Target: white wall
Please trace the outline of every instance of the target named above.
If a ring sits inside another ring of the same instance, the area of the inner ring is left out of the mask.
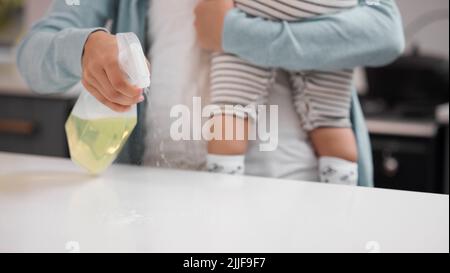
[[[46,12],[52,1],[53,0],[27,0],[26,3],[26,24],[28,27],[30,26],[36,21],[40,18],[45,15]]]
[[[432,24],[420,31],[413,39],[408,41],[410,45],[411,42],[418,43],[422,49],[426,52],[446,57],[448,60],[449,54],[449,21],[446,19]],[[406,26],[425,13],[427,13],[433,10],[439,10],[442,12],[448,11],[449,7],[449,0],[395,0],[399,6],[404,21],[404,25]]]

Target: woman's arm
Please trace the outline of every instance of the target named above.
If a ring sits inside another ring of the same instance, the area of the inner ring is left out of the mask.
[[[273,22],[260,19],[247,17],[244,13],[234,9],[227,14],[224,25],[222,47],[226,52],[235,54],[257,65],[265,67],[282,68],[290,70],[332,70],[362,66],[380,66],[391,62],[403,52],[405,45],[401,17],[394,0],[381,0],[375,5],[369,5],[364,1],[357,7],[350,10],[297,23],[287,22]]]
[[[107,20],[112,17],[114,5],[114,0],[81,1],[81,5],[77,6],[68,5],[65,0],[56,0],[53,3],[48,16],[36,24],[24,39],[19,47],[17,58],[18,67],[22,75],[33,90],[40,93],[46,94],[66,91],[80,81],[81,77],[81,59],[85,42],[91,33],[104,26]]]

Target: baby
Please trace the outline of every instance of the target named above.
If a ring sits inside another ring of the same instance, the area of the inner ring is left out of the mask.
[[[358,175],[358,167],[357,163],[358,155],[355,137],[351,128],[350,113],[353,77],[353,69],[337,71],[290,71],[290,76],[293,88],[293,100],[304,130],[308,132],[311,140],[319,159],[319,173],[321,182],[338,184],[357,185]],[[274,76],[273,70],[255,66],[233,55],[222,53],[213,55],[211,71],[211,102],[222,107],[221,115],[214,117],[233,121],[236,126],[253,122],[254,117],[247,112],[234,111],[230,113],[225,112],[225,105],[240,105],[244,106],[266,104],[268,95]],[[352,8],[358,5],[359,0],[235,0],[235,6],[251,16],[259,17],[270,20],[299,21]],[[233,174],[243,174],[245,170],[245,155],[248,144],[248,132],[243,132],[246,137],[243,141],[237,140],[214,140],[209,142],[207,163],[209,171]],[[223,128],[229,130],[234,128]]]

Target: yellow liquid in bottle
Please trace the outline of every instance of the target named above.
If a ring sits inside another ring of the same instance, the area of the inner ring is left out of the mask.
[[[88,120],[82,119],[75,116],[71,115],[65,125],[71,157],[73,161],[93,174],[98,174],[104,171],[113,163],[135,127],[137,122],[137,118],[111,118]]]

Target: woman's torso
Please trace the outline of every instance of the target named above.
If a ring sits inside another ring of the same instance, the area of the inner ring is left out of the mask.
[[[199,169],[203,166],[205,160],[206,148],[204,141],[184,141],[178,142],[171,139],[170,134],[171,121],[175,120],[170,118],[170,111],[174,105],[183,104],[192,107],[192,97],[201,96],[203,100],[203,107],[208,101],[209,56],[198,48],[195,34],[193,13],[197,0],[152,0],[149,16],[149,33],[152,44],[150,55],[153,69],[152,74],[152,86],[147,113],[147,129],[148,133],[146,141],[147,147],[144,159],[146,165],[180,168]],[[317,180],[317,162],[312,148],[308,141],[305,133],[301,130],[300,123],[292,103],[290,86],[281,72],[268,100],[270,104],[279,105],[279,146],[274,152],[259,152],[259,145],[257,141],[251,143],[247,158],[247,174],[261,176],[278,177],[302,180]]]

